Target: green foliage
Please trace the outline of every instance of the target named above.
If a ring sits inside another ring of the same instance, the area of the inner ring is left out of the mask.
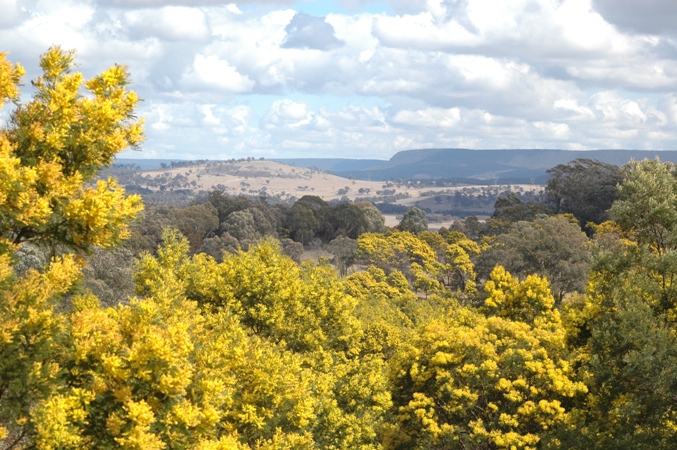
[[[330,240],[333,236],[342,235],[355,239],[361,234],[365,232],[368,227],[368,223],[364,213],[364,209],[353,203],[342,203],[329,208],[326,215],[326,219],[329,229],[325,231],[327,236]]]
[[[428,223],[427,216],[425,212],[419,208],[414,207],[406,211],[399,225],[399,230],[410,232],[416,234],[424,231],[428,229]]]
[[[196,252],[202,245],[205,238],[213,234],[219,227],[217,212],[209,203],[204,204],[196,204],[188,206],[184,208],[173,208],[171,212],[170,219],[171,224],[179,229],[180,232],[190,240],[191,251]]]
[[[545,204],[541,203],[525,203],[515,192],[511,192],[507,195],[500,195],[497,199],[494,205],[494,212],[491,218],[509,222],[527,221],[534,220],[540,214],[545,214],[548,212]]]
[[[584,290],[590,255],[588,239],[578,226],[565,216],[556,216],[536,219],[532,222],[516,222],[508,233],[496,236],[491,242],[489,249],[483,252],[478,263],[481,275],[486,277],[497,264],[503,266],[511,273],[523,278],[531,274],[537,274],[548,279],[558,302],[561,302],[566,293]]]
[[[645,159],[641,162],[632,162],[624,167],[625,181],[619,190],[619,201],[614,204],[610,211],[611,218],[620,226],[622,230],[628,232],[638,243],[649,246],[652,250],[661,255],[677,247],[677,236],[675,232],[677,221],[677,180],[673,163],[661,163],[658,159],[652,160]]]
[[[86,264],[82,271],[84,278],[83,283],[85,288],[89,290],[98,298],[102,305],[113,306],[126,301],[134,294],[134,286],[133,277],[136,266],[136,262],[131,252],[123,248],[105,250],[95,247],[92,252],[86,259]]]
[[[227,233],[232,236],[240,242],[253,243],[260,239],[263,236],[257,231],[256,222],[252,213],[248,209],[231,213],[221,225],[220,230],[223,233]]]
[[[551,210],[556,214],[562,214],[569,213],[574,215],[583,229],[589,223],[599,224],[608,219],[607,211],[618,197],[618,187],[624,179],[619,167],[591,159],[580,158],[565,164],[561,164],[547,171],[550,176],[545,190],[545,194]]]
[[[228,233],[224,233],[219,236],[216,236],[204,239],[200,252],[213,257],[217,262],[221,262],[225,253],[235,253],[241,248],[238,240],[233,237]]]
[[[287,221],[287,225],[292,239],[303,244],[307,244],[315,235],[320,229],[321,224],[317,219],[312,209],[297,202],[291,209]]]
[[[620,199],[611,207],[610,214],[617,222],[602,224],[596,231],[595,250],[588,292],[585,298],[568,306],[564,316],[571,343],[575,345],[578,363],[591,391],[585,403],[577,406],[575,413],[576,421],[562,435],[561,441],[567,446],[603,448],[670,448],[674,446],[675,434],[674,394],[677,386],[675,324],[675,299],[673,281],[675,275],[672,216],[674,212],[674,178],[672,165],[648,160],[627,164],[623,169],[626,180],[619,190]]]
[[[361,211],[365,221],[365,227],[363,232],[378,233],[384,233],[386,229],[385,226],[385,219],[383,215],[372,203],[366,202],[359,202],[355,204]]]
[[[354,264],[358,247],[357,241],[347,237],[339,236],[331,241],[327,247],[327,250],[334,255],[333,263],[338,267],[340,276],[344,276],[347,275],[347,269]]]
[[[251,207],[251,201],[244,197],[231,197],[227,195],[222,191],[214,190],[207,195],[207,201],[216,209],[220,223],[224,222],[231,213],[238,211],[244,210]]]
[[[580,359],[584,361],[584,373],[588,374],[589,400],[576,411],[578,422],[562,437],[565,445],[593,448],[634,448],[638,449],[661,448],[672,448],[677,437],[677,415],[674,409],[674,396],[677,385],[677,342],[674,324],[657,315],[643,299],[632,294],[627,296],[620,290],[613,298],[613,307],[597,314],[583,310],[582,315],[593,315],[584,325],[590,332]],[[600,307],[595,301],[587,307]]]

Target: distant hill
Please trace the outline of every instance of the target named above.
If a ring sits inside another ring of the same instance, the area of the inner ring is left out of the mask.
[[[566,163],[577,158],[590,158],[621,166],[632,159],[639,160],[658,157],[663,161],[677,162],[677,151],[606,150],[577,151],[542,149],[527,150],[521,149],[489,150],[457,149],[425,149],[401,151],[395,154],[390,160],[327,158],[289,158],[271,160],[298,167],[319,169],[323,171],[329,171],[338,176],[347,178],[352,177],[359,180],[382,181],[394,179],[439,179],[439,178],[464,180],[489,180],[501,183],[544,183],[547,179],[547,170],[559,164]],[[142,170],[159,169],[163,164],[170,166],[173,160],[118,159],[115,163],[139,166]]]
[[[340,162],[330,168],[336,175],[364,180],[417,179],[451,178],[494,179],[502,183],[543,182],[547,179],[546,171],[556,165],[566,163],[577,158],[586,158],[595,159],[620,166],[633,159],[638,160],[658,157],[663,161],[677,162],[677,151],[605,150],[584,151],[550,150],[537,149],[533,150],[508,149],[504,150],[434,149],[405,150],[397,153],[389,161],[369,160],[332,160]],[[314,166],[322,169],[322,159],[297,159],[297,165],[307,167]]]

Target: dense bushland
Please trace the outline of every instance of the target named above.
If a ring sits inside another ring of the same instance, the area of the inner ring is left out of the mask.
[[[526,205],[513,196],[503,199],[494,218],[482,223],[471,217],[448,230],[426,231],[420,210],[406,215],[399,229],[385,229],[380,213],[368,204],[327,205],[317,197],[305,197],[286,210],[216,192],[184,208],[150,208],[141,216],[141,198],[128,195],[112,180],[93,182],[95,175],[119,151],[142,141],[142,123],[133,113],[136,102],[124,67],[114,67],[87,82],[73,68],[73,54],[53,48],[40,60],[44,75],[34,82],[37,90],[31,101],[21,104],[17,87],[23,70],[0,56],[0,98],[17,102],[0,143],[0,448],[261,449],[673,448],[677,432],[677,289],[677,169],[657,160],[630,163],[618,171],[588,161],[555,170],[549,206]],[[574,199],[571,174],[607,174],[602,206],[587,207],[597,184],[586,185],[584,199]],[[298,262],[300,247],[316,240],[327,242],[334,259]]]

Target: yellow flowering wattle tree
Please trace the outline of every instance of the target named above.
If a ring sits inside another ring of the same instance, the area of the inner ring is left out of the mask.
[[[565,360],[549,356],[547,343],[542,342],[542,337],[526,324],[497,317],[487,317],[468,310],[460,310],[450,317],[431,323],[423,329],[414,341],[397,355],[393,362],[394,400],[398,408],[398,430],[386,442],[386,448],[538,448],[549,430],[568,421],[568,412],[563,405],[571,398],[586,392],[586,386],[572,379],[572,371]]]
[[[134,92],[127,89],[128,73],[123,66],[115,66],[86,82],[79,72],[73,72],[74,54],[54,46],[41,57],[42,76],[33,81],[35,92],[29,102],[21,103],[19,87],[24,68],[8,62],[6,53],[0,53],[0,108],[10,101],[16,104],[7,126],[0,130],[0,448],[24,447],[39,442],[33,439],[48,423],[37,418],[41,411],[48,417],[68,417],[74,422],[83,421],[81,406],[92,400],[89,392],[73,391],[68,398],[59,395],[66,381],[62,376],[70,347],[66,313],[58,303],[81,276],[79,262],[68,251],[84,251],[94,246],[109,247],[126,237],[128,224],[143,207],[139,196],[127,196],[114,180],[93,182],[96,173],[111,162],[114,155],[126,148],[138,146],[142,139],[142,122],[133,115],[138,100]],[[14,274],[12,257],[22,243],[28,241],[50,248],[55,256],[43,273],[33,270],[21,277]],[[69,432],[68,424],[58,424],[51,428],[52,435],[61,435],[63,445],[78,446],[77,436]],[[81,94],[83,85],[89,93]]]
[[[337,449],[348,448],[376,449],[378,434],[383,426],[384,414],[391,405],[383,359],[375,352],[363,352],[360,324],[355,315],[356,300],[346,293],[339,277],[328,265],[297,264],[283,254],[275,240],[265,240],[243,252],[225,256],[221,264],[205,254],[189,257],[187,244],[170,231],[165,231],[166,245],[158,250],[158,259],[148,256],[142,259],[136,279],[139,291],[151,299],[168,290],[200,306],[198,313],[206,318],[223,315],[247,332],[247,339],[256,342],[262,355],[260,361],[254,359],[249,370],[224,360],[240,343],[234,340],[211,354],[210,365],[219,365],[232,399],[223,412],[216,428],[233,430],[242,444],[254,446],[257,442],[281,439],[305,437],[317,448]],[[193,337],[200,342],[213,342],[219,335],[203,338],[202,332]],[[186,322],[196,313],[185,310]],[[304,448],[298,443],[287,448]],[[222,329],[224,337],[233,331]]]
[[[105,247],[115,244],[128,235],[126,224],[142,209],[141,198],[135,195],[127,196],[114,180],[92,182],[97,172],[110,164],[114,155],[127,148],[138,146],[142,139],[142,121],[133,115],[138,101],[136,94],[128,89],[129,76],[125,67],[117,65],[86,81],[80,72],[73,72],[74,54],[55,47],[48,50],[41,58],[42,75],[32,82],[36,90],[30,102],[20,103],[18,85],[24,69],[8,62],[5,54],[0,54],[0,106],[9,99],[18,103],[11,114],[8,126],[0,131],[0,253],[9,253],[21,242],[30,241],[45,245],[70,249],[86,249],[93,245]],[[81,93],[84,84],[88,95]]]
[[[553,429],[565,426],[571,421],[568,406],[587,392],[587,386],[576,380],[574,371],[568,361],[565,334],[547,281],[536,276],[521,282],[499,267],[485,286],[488,296],[484,310],[459,307],[435,319],[420,329],[412,341],[402,347],[390,362],[394,399],[398,427],[385,439],[384,446],[391,449],[463,448],[540,448],[548,444],[558,447],[557,437],[550,434]]]

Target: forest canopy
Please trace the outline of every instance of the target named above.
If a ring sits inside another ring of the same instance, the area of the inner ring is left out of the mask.
[[[677,433],[677,299],[674,281],[677,270],[677,170],[672,164],[651,160],[630,163],[619,170],[584,161],[553,169],[551,207],[531,207],[512,195],[502,200],[500,215],[482,222],[471,217],[448,229],[428,230],[424,211],[413,208],[396,228],[386,228],[378,210],[368,203],[327,204],[317,196],[305,196],[287,209],[215,191],[187,206],[143,208],[140,197],[126,194],[114,179],[96,180],[95,175],[118,153],[143,141],[143,122],[134,115],[137,101],[124,66],[115,66],[87,81],[75,70],[74,53],[52,47],[41,59],[42,76],[35,80],[33,98],[22,103],[19,90],[23,69],[0,54],[0,99],[16,105],[0,135],[0,449],[114,448],[135,449],[410,449],[673,448]],[[587,178],[583,198],[571,197],[581,173],[593,173],[606,189],[593,211],[587,206],[598,186]],[[301,261],[301,252],[324,245],[333,257]]]

